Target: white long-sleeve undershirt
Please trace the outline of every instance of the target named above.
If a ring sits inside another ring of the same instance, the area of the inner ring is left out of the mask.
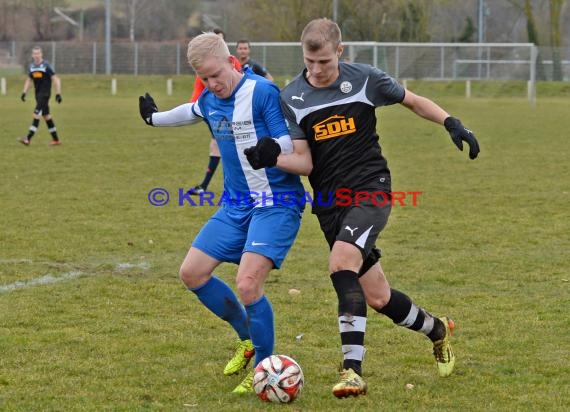
[[[195,106],[195,103],[185,103],[174,108],[168,111],[160,112],[156,112],[152,114],[152,125],[158,127],[176,127],[196,123],[203,119],[194,113],[194,109],[198,112],[200,111],[199,106]],[[289,154],[293,153],[293,144],[289,135],[285,135],[278,138],[273,139],[280,145],[282,154]]]
[[[168,111],[162,112],[157,112],[152,114],[152,125],[158,127],[176,127],[196,123],[203,119],[195,114],[194,115],[193,109],[194,103],[185,103]],[[198,109],[197,105],[195,109]]]

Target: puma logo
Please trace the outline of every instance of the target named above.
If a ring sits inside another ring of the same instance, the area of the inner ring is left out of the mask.
[[[346,230],[350,231],[352,237],[354,235],[354,231],[358,229],[358,227],[354,228],[355,229],[351,228],[347,225],[345,228]]]
[[[291,100],[299,100],[303,102],[304,102],[304,101],[303,97],[304,93],[303,91],[300,96],[291,96]]]

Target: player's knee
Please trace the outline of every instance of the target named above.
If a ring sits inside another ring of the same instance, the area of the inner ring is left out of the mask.
[[[213,138],[210,143],[210,148],[209,146],[210,152],[210,156],[220,156],[219,148],[215,140]]]
[[[371,296],[367,296],[366,299],[368,305],[375,310],[379,311],[388,304],[390,299],[390,295],[389,291],[383,291],[381,290]]]
[[[190,282],[191,284],[191,278],[190,274],[187,269],[183,266],[181,266],[179,270],[179,277],[182,282],[188,287],[190,287],[189,284]]]
[[[248,305],[253,303],[261,297],[260,288],[256,284],[251,277],[243,276],[238,278],[236,282],[236,286],[237,290],[240,300],[244,305]]]
[[[194,271],[192,271],[189,265],[182,265],[179,271],[179,277],[186,287],[191,289],[196,288],[202,285],[205,281],[201,278],[197,276]]]
[[[330,273],[335,273],[344,270],[350,270],[358,273],[362,265],[362,255],[359,249],[355,245],[344,242],[337,242],[333,246],[329,259],[329,269]]]
[[[357,256],[352,259],[348,259],[338,258],[332,255],[329,261],[329,272],[334,273],[345,270],[350,270],[358,273],[362,260]]]

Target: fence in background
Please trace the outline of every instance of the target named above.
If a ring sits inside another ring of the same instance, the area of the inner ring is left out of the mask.
[[[399,79],[458,80],[523,80],[529,82],[529,90],[533,91],[536,78],[548,80],[553,79],[553,52],[560,56],[563,80],[570,81],[570,49],[538,48],[529,43],[402,43],[346,42],[343,57],[355,62],[367,63],[380,68]],[[117,74],[147,75],[152,74],[175,75],[192,73],[186,62],[186,43],[179,42],[169,43],[111,43],[110,62],[107,66],[104,42],[47,42],[38,44],[44,49],[44,57],[51,62],[58,73]],[[260,62],[275,76],[294,77],[303,67],[300,43],[272,43],[258,42],[252,44],[252,58]],[[12,41],[0,43],[0,73],[8,71],[23,73],[30,56],[31,49],[34,43]],[[229,43],[230,50],[234,50],[235,44]],[[111,67],[111,73],[106,73],[106,67]]]

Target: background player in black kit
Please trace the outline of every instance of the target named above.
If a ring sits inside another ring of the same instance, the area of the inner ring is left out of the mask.
[[[267,69],[260,64],[256,61],[250,58],[251,47],[249,40],[245,39],[239,39],[236,44],[236,54],[243,69],[249,68],[255,73],[267,79],[272,81],[274,80],[272,76]]]
[[[337,24],[327,19],[315,19],[304,28],[301,38],[306,69],[281,91],[281,103],[293,139],[303,139],[307,143],[298,147],[311,151],[313,166],[309,179],[315,193],[313,199],[318,199],[317,193],[325,194],[324,198],[342,188],[369,193],[378,192],[391,193],[390,170],[382,154],[376,129],[376,107],[399,103],[426,119],[445,126],[456,146],[462,151],[464,140],[469,146],[469,157],[474,160],[479,152],[478,142],[473,134],[434,102],[405,89],[386,73],[369,65],[339,62],[343,49],[340,30]],[[333,394],[340,398],[365,394],[368,386],[361,377],[367,314],[367,305],[390,318],[396,324],[424,334],[433,342],[433,350],[440,377],[450,376],[456,362],[449,339],[455,323],[447,317],[437,318],[418,306],[405,294],[390,287],[379,263],[380,251],[374,246],[380,232],[386,225],[391,209],[390,200],[382,207],[369,200],[343,207],[335,204],[338,199],[334,195],[332,205],[315,204],[313,208],[330,248],[329,267],[332,282],[338,297],[338,322],[344,359],[339,383],[333,386]],[[255,168],[275,165],[287,171],[295,172],[301,163],[296,154],[279,156],[279,151],[268,138],[259,141],[253,150],[248,150],[248,159]]]
[[[61,91],[61,82],[59,78],[55,73],[49,62],[43,59],[42,47],[36,46],[32,50],[32,62],[28,68],[28,73],[20,100],[25,101],[27,92],[33,81],[35,92],[36,106],[34,110],[33,120],[28,132],[27,136],[19,139],[22,144],[29,145],[31,139],[37,131],[41,116],[45,120],[52,138],[51,145],[61,145],[56,128],[51,116],[49,106],[49,101],[51,94],[52,80],[55,85],[56,93],[55,99],[58,104],[62,102]]]

